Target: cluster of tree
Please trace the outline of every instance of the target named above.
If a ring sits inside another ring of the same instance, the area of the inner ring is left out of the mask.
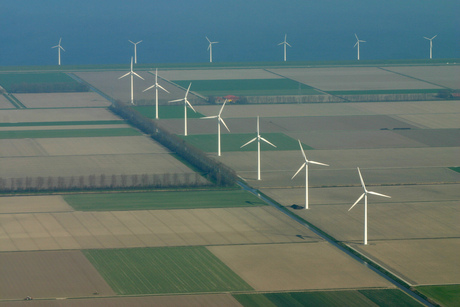
[[[22,82],[24,83],[19,83],[11,84],[9,92],[14,93],[44,93],[67,92],[88,92],[90,89],[88,85],[80,83],[74,82],[68,82],[46,83],[28,83]]]
[[[455,91],[454,91],[450,89],[443,89],[439,91],[437,95],[438,98],[447,99],[452,99],[454,96]]]
[[[0,191],[4,192],[33,191],[58,191],[81,190],[94,190],[152,188],[183,188],[208,186],[212,184],[197,173],[167,173],[163,174],[154,174],[112,175],[108,176],[104,174],[99,175],[60,177],[35,177],[0,179]]]
[[[227,166],[212,158],[202,151],[195,147],[187,143],[182,139],[164,129],[154,120],[142,116],[139,112],[120,101],[116,101],[111,105],[111,110],[145,133],[150,135],[153,139],[157,141],[194,167],[203,173],[206,178],[220,186],[234,186],[237,181],[237,176],[235,171]]]

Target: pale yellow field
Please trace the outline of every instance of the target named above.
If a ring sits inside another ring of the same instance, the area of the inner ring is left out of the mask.
[[[55,212],[68,212],[73,211],[73,208],[68,205],[63,199],[62,196],[56,195],[51,196],[27,196],[5,197],[0,197],[0,214],[23,213]]]
[[[20,94],[15,94],[15,96],[23,104],[28,108],[52,108],[75,107],[108,107],[111,103],[98,94],[91,92],[85,92],[83,93],[48,93]]]
[[[455,89],[460,89],[460,66],[455,65],[453,66],[417,66],[395,67],[390,67],[386,68],[386,69],[413,77],[421,79],[450,88]]]

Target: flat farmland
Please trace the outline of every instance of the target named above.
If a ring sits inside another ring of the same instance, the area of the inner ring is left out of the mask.
[[[5,96],[1,95],[0,96],[0,109],[13,109],[15,108],[11,103]]]
[[[269,72],[263,69],[207,69],[203,70],[197,69],[191,70],[165,70],[159,71],[159,76],[167,80],[175,81],[176,80],[188,80],[192,81],[197,80],[236,80],[244,78],[245,79],[281,79],[282,77],[275,74]],[[152,71],[151,73],[153,74],[156,72]]]
[[[415,78],[425,80],[432,83],[445,87],[456,89],[460,88],[460,68],[458,65],[450,66],[446,66],[416,66],[394,67],[386,67],[386,69],[393,71],[397,73],[409,76]]]
[[[108,107],[111,103],[105,99],[101,96],[93,92],[86,92],[82,93],[48,93],[20,94],[15,94],[15,97],[21,101],[27,108],[60,108],[69,107],[73,108],[78,107]]]
[[[121,119],[108,110],[103,108],[78,108],[72,109],[32,109],[10,110],[0,110],[0,123],[27,123],[54,122],[58,120],[61,122],[66,122],[97,121],[111,121],[115,120],[122,121]]]
[[[0,253],[0,261],[2,264],[0,267],[0,297],[3,299],[22,299],[28,296],[35,298],[46,298],[91,297],[96,295],[109,296],[116,295],[98,272],[80,251],[52,251],[48,252],[40,252]]]
[[[76,83],[76,81],[66,74],[59,72],[54,73],[52,72],[46,72],[42,73],[38,72],[36,73],[0,73],[0,85],[8,91],[11,91],[12,86],[23,83],[34,84],[40,83],[44,84],[49,83]]]
[[[83,127],[79,127],[79,129],[54,129],[48,130],[44,129],[30,130],[4,130],[0,131],[0,139],[10,139],[33,138],[37,139],[40,138],[62,138],[85,137],[105,137],[128,136],[137,136],[141,135],[141,132],[131,127],[121,128],[118,127],[109,129],[98,127],[98,129],[86,129]]]
[[[233,246],[209,246],[208,249],[256,290],[261,291],[269,291],[335,289],[370,287],[394,287],[389,282],[325,242],[312,243],[247,245]]]
[[[6,197],[0,197],[0,214],[23,213],[29,213],[52,212],[69,212],[75,210],[64,200],[62,196],[54,195],[52,196],[28,196]]]
[[[319,237],[307,229],[272,207],[260,206],[256,207],[201,209],[175,210],[139,210],[135,211],[73,212],[13,213],[0,215],[0,247],[1,251],[51,250],[113,248],[211,245],[310,242],[322,241]]]
[[[270,69],[268,70],[275,73],[324,91],[356,91],[379,90],[403,90],[407,89],[411,90],[436,89],[441,89],[441,87],[425,81],[391,72],[377,67],[346,67],[342,68],[337,67],[333,68],[299,68],[277,69]]]

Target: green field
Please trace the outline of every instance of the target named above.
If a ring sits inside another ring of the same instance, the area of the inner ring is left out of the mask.
[[[189,81],[187,80],[173,81],[183,87],[187,87],[192,82],[191,90],[205,96],[223,96],[227,95],[246,96],[265,96],[288,95],[322,95],[323,93],[319,92],[307,85],[288,79],[241,79],[236,80],[197,80]]]
[[[160,119],[165,119],[184,118],[184,106],[173,105],[169,106],[165,106],[161,105],[158,111]],[[154,119],[156,116],[156,106],[133,106],[132,108],[136,109],[139,112],[145,117]],[[199,112],[195,112],[189,108],[187,112],[187,118],[200,118],[205,116]]]
[[[10,73],[0,74],[0,84],[5,90],[10,91],[11,85],[15,84],[28,83],[79,83],[64,73],[44,72],[46,73]]]
[[[142,135],[142,133],[132,128],[115,128],[111,129],[107,128],[108,129],[67,129],[45,130],[24,130],[0,131],[0,139],[11,139],[34,138],[58,138],[81,137],[104,137],[127,136],[133,136]]]
[[[460,306],[460,285],[435,285],[431,286],[420,286],[415,289],[425,295],[435,300],[443,306]]]
[[[257,151],[257,140],[251,143],[242,148],[239,147],[256,137],[256,134],[221,134],[221,152],[244,151]],[[298,141],[282,133],[266,133],[261,136],[269,141],[276,146],[276,148],[262,141],[261,142],[261,151],[284,150],[300,150]],[[217,134],[207,134],[205,135],[192,135],[186,136],[178,135],[189,143],[205,152],[217,152]],[[305,150],[310,150],[314,148],[307,145],[303,144],[302,145]]]
[[[304,292],[289,292],[277,293],[255,294],[247,294],[233,295],[244,307],[254,307],[275,306],[279,307],[288,306],[310,306],[314,307],[319,306],[361,306],[366,307],[374,303],[378,306],[424,306],[419,303],[401,291],[396,289],[385,289],[381,290],[363,290],[341,291],[326,291]]]
[[[247,191],[239,190],[210,190],[208,191],[168,191],[129,193],[109,193],[87,194],[79,194],[65,195],[64,200],[77,211],[110,211],[133,210],[177,209],[212,208],[259,206],[263,206],[265,203]]]
[[[449,167],[451,168],[448,168],[452,170],[460,173],[460,167]]]
[[[327,91],[327,93],[338,96],[349,95],[375,95],[398,94],[422,94],[437,93],[441,90],[439,89],[397,89],[393,90],[362,90],[340,91]]]
[[[21,127],[32,126],[30,127],[37,126],[66,126],[89,125],[107,125],[122,124],[126,124],[126,121],[122,120],[107,120],[103,121],[67,121],[45,122],[22,122],[4,123],[0,123],[0,127]]]
[[[204,247],[166,247],[162,248],[105,249],[101,250],[88,250],[82,251],[116,293],[123,295],[173,293],[227,292],[232,291],[242,291],[253,290],[250,286],[208,250]]]

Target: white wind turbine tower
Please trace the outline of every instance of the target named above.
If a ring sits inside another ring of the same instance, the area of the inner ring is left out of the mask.
[[[131,79],[131,104],[135,105],[134,104],[133,91],[134,82],[133,81],[133,77],[134,75],[138,77],[143,80],[145,79],[143,78],[135,72],[133,70],[133,59],[131,56],[131,61],[130,72],[129,72],[122,76],[117,79],[119,79],[123,78],[129,75],[130,75]]]
[[[306,181],[305,186],[306,184],[305,200],[306,206],[305,204],[305,209],[309,209],[308,186],[308,168],[309,164],[314,164],[326,166],[330,166],[327,164],[326,164],[314,161],[308,160],[306,156],[303,148],[301,144],[300,140],[298,140],[300,147],[301,151],[305,161],[297,171],[291,179],[292,180],[305,166],[306,172]]]
[[[357,47],[357,60],[360,60],[360,42],[367,42],[363,40],[359,40],[358,36],[357,36],[355,32],[355,36],[357,40],[357,41],[354,46],[355,47]]]
[[[212,63],[212,45],[217,43],[219,42],[211,42],[208,37],[205,38],[208,40],[209,44],[207,50],[209,50],[210,54],[210,63]]]
[[[225,127],[229,132],[230,132],[229,128],[227,126],[221,116],[221,114],[227,101],[227,99],[226,99],[223,104],[218,115],[214,116],[203,117],[202,119],[206,119],[217,118],[218,132],[218,156],[221,156],[221,122]]]
[[[430,41],[430,59],[432,59],[432,43],[433,39],[438,35],[436,35],[431,38],[423,37],[426,39]]]
[[[284,45],[284,61],[286,61],[286,55],[287,53],[286,48],[287,50],[286,46],[293,47],[288,43],[287,42],[287,34],[285,34],[285,38],[283,42],[282,42],[277,45]]]
[[[361,184],[364,190],[364,192],[352,206],[348,211],[349,211],[364,197],[365,202],[364,207],[364,245],[368,245],[367,236],[367,219],[368,221],[367,212],[367,202],[368,194],[389,198],[391,198],[391,196],[390,196],[367,190],[362,177],[359,167],[358,166],[358,171],[360,178]]]
[[[190,83],[185,95],[184,98],[170,101],[168,102],[173,102],[184,101],[184,135],[187,136],[187,105],[196,113],[195,109],[193,107],[187,98],[192,83]]]
[[[155,84],[151,86],[144,90],[142,91],[144,92],[150,89],[155,87],[156,99],[156,119],[160,118],[159,117],[158,106],[158,88],[160,88],[168,93],[170,92],[168,91],[160,85],[158,83],[158,71],[156,68],[155,75]]]
[[[61,65],[61,48],[64,52],[66,50],[61,46],[61,42],[62,38],[60,38],[58,45],[51,47],[52,48],[58,48],[58,65]]]
[[[141,43],[143,41],[141,40],[135,43],[130,40],[128,41],[134,45],[134,63],[137,64],[137,44]]]
[[[259,121],[259,115],[257,118],[257,136],[251,140],[240,147],[241,148],[257,140],[258,146],[258,179],[256,180],[261,180],[261,168],[260,149],[260,142],[261,140],[272,146],[276,148],[276,146],[264,138],[260,136]]]

